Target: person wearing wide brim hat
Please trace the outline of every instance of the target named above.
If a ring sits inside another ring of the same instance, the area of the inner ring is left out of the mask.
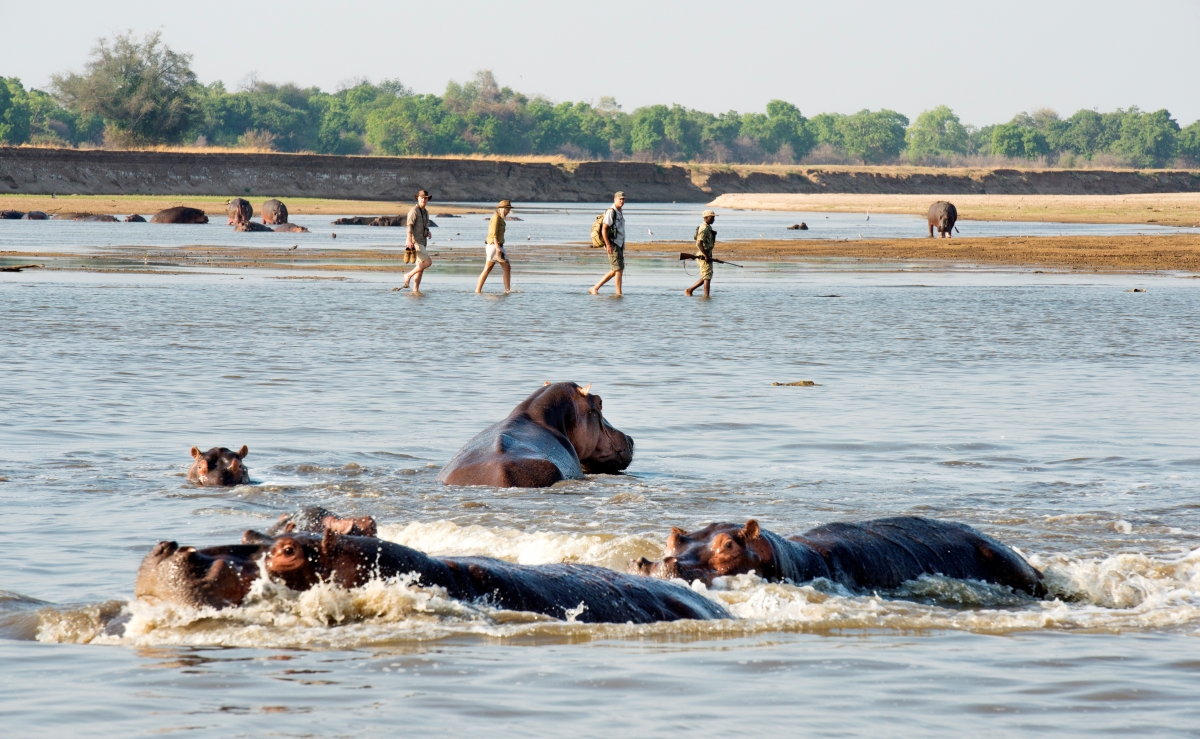
[[[713,275],[713,258],[712,253],[715,246],[716,233],[712,228],[716,215],[713,210],[705,210],[702,215],[703,223],[697,227],[695,234],[696,246],[696,261],[700,268],[700,279],[693,285],[685,290],[685,295],[692,296],[695,290],[701,286],[704,286],[704,297],[710,297],[710,286]]]
[[[511,201],[506,199],[499,202],[491,219],[488,233],[485,243],[485,265],[477,283],[475,293],[481,293],[485,282],[495,264],[500,264],[503,271],[504,292],[509,294],[511,287],[511,266],[504,248],[505,241],[506,219],[512,208]]]
[[[415,257],[416,267],[405,275],[404,284],[400,289],[408,288],[411,280],[414,293],[419,293],[422,273],[432,265],[432,260],[426,249],[431,233],[429,229],[431,221],[425,205],[432,199],[428,190],[420,190],[416,195],[416,204],[409,211],[406,218],[407,232],[406,252],[410,252]]]

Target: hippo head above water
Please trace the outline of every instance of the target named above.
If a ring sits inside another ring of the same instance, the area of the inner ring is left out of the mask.
[[[694,532],[688,533],[677,527],[673,527],[666,543],[663,560],[654,563],[644,557],[632,562],[628,568],[631,573],[670,579],[680,578],[690,582],[698,579],[710,585],[715,577],[748,573],[753,570],[762,576],[772,566],[773,552],[771,545],[762,537],[758,521],[751,519],[743,526],[731,523],[716,523]]]
[[[146,557],[138,570],[134,596],[154,602],[169,603],[199,608],[205,607],[222,608],[241,604],[258,575],[257,557],[263,553],[263,547],[256,545],[235,545],[198,550],[194,547],[181,547],[173,541],[164,541],[157,544]]]
[[[248,470],[242,461],[248,455],[248,447],[244,445],[236,453],[224,447],[212,448],[205,452],[201,452],[198,447],[191,447],[191,453],[194,461],[187,475],[188,481],[199,486],[231,486],[251,483]]]
[[[565,434],[574,448],[584,472],[590,474],[614,474],[627,468],[631,464],[633,453],[633,442],[631,437],[613,427],[602,415],[603,402],[600,396],[590,393],[591,384],[582,387],[574,383],[546,383],[541,391],[536,393],[527,400],[529,411],[543,416],[563,414],[574,415],[573,422],[567,424]]]

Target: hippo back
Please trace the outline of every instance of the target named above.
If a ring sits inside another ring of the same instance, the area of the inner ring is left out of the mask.
[[[447,485],[485,485],[497,487],[548,487],[561,480],[583,478],[583,471],[574,449],[564,436],[521,415],[515,415],[490,426],[470,440],[441,471],[437,479]]]
[[[209,222],[207,215],[199,209],[183,206],[179,206],[162,210],[155,214],[149,221],[153,223],[180,224],[205,224]]]
[[[262,209],[262,220],[264,224],[271,225],[287,224],[289,215],[286,205],[279,200],[275,199],[271,199],[264,202]]]

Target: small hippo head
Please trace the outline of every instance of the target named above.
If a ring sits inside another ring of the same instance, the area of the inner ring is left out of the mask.
[[[242,461],[248,455],[248,447],[244,445],[236,452],[223,448],[212,448],[203,453],[196,447],[191,447],[191,453],[194,461],[187,475],[188,481],[201,486],[230,486],[250,483],[249,471]]]
[[[371,516],[363,516],[351,518],[344,518],[319,506],[309,506],[290,514],[281,514],[277,522],[266,531],[268,536],[279,536],[296,531],[319,534],[323,534],[327,529],[339,534],[372,537],[377,536],[377,524]]]
[[[276,539],[265,556],[264,562],[267,574],[274,579],[279,580],[294,590],[300,591],[309,589],[321,580],[319,562],[322,554],[317,548],[307,547],[300,538],[288,535],[284,535]]]
[[[663,559],[656,563],[643,557],[630,563],[628,572],[668,579],[680,578],[687,581],[700,580],[709,585],[715,577],[747,573],[753,570],[761,575],[773,563],[773,551],[769,543],[762,537],[758,522],[752,518],[743,526],[730,523],[716,523],[689,534],[674,526],[665,546]]]
[[[590,474],[617,473],[627,468],[632,461],[634,446],[633,438],[616,429],[603,417],[601,396],[590,393],[590,385],[582,386],[572,383],[546,383],[547,395],[560,396],[572,407],[573,412],[566,415],[565,433],[575,449],[583,471]]]
[[[174,541],[164,541],[157,544],[145,558],[138,572],[134,596],[154,602],[162,602],[199,608],[206,607],[222,608],[239,605],[245,597],[258,573],[256,559],[262,552],[261,546],[229,546],[198,550],[193,547],[179,547]]]

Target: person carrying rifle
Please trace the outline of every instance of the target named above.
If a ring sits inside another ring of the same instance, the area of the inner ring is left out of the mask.
[[[697,227],[695,234],[696,246],[696,261],[700,268],[700,279],[693,285],[685,290],[685,295],[692,296],[694,291],[702,285],[704,289],[704,297],[710,297],[710,286],[713,275],[713,250],[715,246],[716,233],[712,228],[716,215],[713,210],[705,210],[703,214],[703,223]]]

